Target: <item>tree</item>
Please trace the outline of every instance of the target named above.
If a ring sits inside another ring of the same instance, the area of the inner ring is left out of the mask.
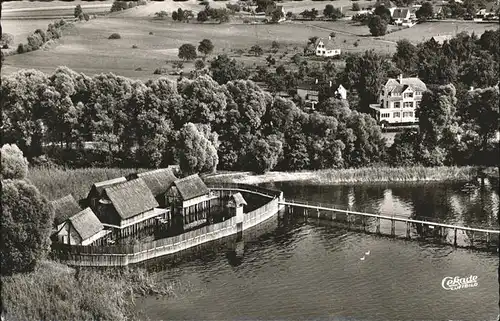
[[[285,17],[283,11],[277,8],[275,9],[274,9],[272,13],[271,20],[273,23],[277,23],[282,19]]]
[[[499,107],[500,105],[500,96],[498,86],[482,89],[478,89],[468,92],[465,97],[465,101],[460,106],[459,113],[463,122],[462,127],[467,131],[474,133],[477,137],[477,143],[468,147],[472,150],[472,154],[477,154],[477,160],[482,163],[487,163],[489,158],[486,152],[492,149],[494,144],[495,136],[497,134],[500,117]],[[498,142],[496,142],[496,147],[498,150]]]
[[[261,56],[263,53],[264,52],[262,48],[258,45],[254,45],[249,49],[249,53],[251,53],[255,55],[256,56]]]
[[[273,41],[271,45],[271,47],[276,53],[279,50],[280,46],[280,45],[277,41]]]
[[[196,48],[191,44],[183,44],[179,49],[178,57],[181,59],[186,60],[194,60],[197,56],[196,52]]]
[[[219,55],[216,59],[212,60],[210,64],[210,70],[212,74],[212,78],[220,84],[224,84],[230,81],[240,79],[247,79],[249,75],[249,72],[242,62],[238,62],[234,59],[230,59],[227,55]]]
[[[268,171],[273,169],[277,164],[283,152],[283,145],[276,135],[272,135],[264,139],[260,139],[254,142],[250,148],[250,159],[251,169],[257,173],[265,173]]]
[[[211,54],[214,48],[214,46],[210,39],[204,39],[199,43],[198,50],[199,52],[205,55],[205,57],[210,54]]]
[[[207,21],[209,17],[208,18],[208,14],[207,11],[203,10],[203,11],[198,12],[197,19],[197,21],[202,22],[203,22]]]
[[[470,86],[477,88],[484,88],[491,87],[497,84],[499,77],[499,68],[498,63],[490,53],[486,51],[480,51],[479,54],[464,62],[461,66],[459,71],[460,77],[459,75],[460,82],[469,87]]]
[[[257,0],[256,3],[257,7],[255,11],[256,12],[265,12],[268,7],[274,5],[275,7],[275,2],[272,0]]]
[[[352,11],[359,11],[361,10],[359,4],[357,3],[353,3],[352,6]]]
[[[387,31],[387,21],[379,16],[377,15],[373,15],[370,19],[368,25],[371,34],[376,37],[385,35]]]
[[[386,21],[386,23],[389,23],[391,20],[391,14],[390,10],[383,5],[380,5],[376,7],[373,13],[373,15],[379,16],[382,19]]]
[[[333,5],[329,4],[327,4],[324,9],[323,11],[323,15],[326,17],[330,18],[332,16],[334,9]]]
[[[433,17],[434,16],[433,7],[431,3],[429,2],[424,2],[420,8],[416,11],[416,16],[419,20],[424,21],[425,21]]]
[[[14,273],[32,271],[37,263],[48,253],[50,246],[50,236],[54,214],[52,207],[45,197],[41,195],[38,189],[30,183],[24,180],[2,180],[2,193],[1,197],[2,203],[2,221],[0,237],[2,245],[0,251],[0,263],[2,267],[1,272],[2,275],[10,275]]]
[[[419,151],[419,158],[422,163],[427,166],[438,166],[449,162],[449,154],[451,149],[455,148],[454,143],[449,140],[458,138],[452,133],[457,133],[458,122],[457,124],[456,105],[457,101],[455,88],[452,84],[444,86],[439,86],[433,90],[429,90],[424,93],[419,107],[416,112],[419,122],[419,126],[422,143],[422,147]]]
[[[195,64],[195,68],[198,70],[202,70],[205,66],[205,63],[201,60],[196,60]]]
[[[406,38],[397,42],[397,51],[393,56],[393,60],[396,65],[396,67],[400,69],[404,74],[413,75],[417,73],[418,56],[418,52],[417,47],[410,43]]]
[[[230,19],[230,15],[228,10],[226,9],[213,9],[211,12],[211,16],[212,18],[220,23],[224,23],[229,21]]]
[[[128,9],[128,5],[126,1],[115,0],[113,3],[111,8],[110,11],[113,12],[124,10]]]
[[[211,172],[215,172],[218,162],[217,150],[214,146],[198,129],[193,123],[186,123],[180,131],[179,140],[179,157],[181,170],[186,173]]]
[[[75,18],[79,18],[83,13],[83,12],[82,8],[80,4],[79,4],[75,7],[74,12],[74,16]]]
[[[402,132],[396,134],[393,144],[389,147],[387,155],[388,161],[390,165],[395,166],[414,166],[417,162],[415,155],[415,151],[418,145],[419,139],[418,132],[412,129],[407,129]]]
[[[175,22],[176,21],[179,19],[178,13],[177,11],[173,11],[172,14],[172,18]]]
[[[10,145],[6,144],[1,147],[1,179],[25,179],[27,175],[28,171],[28,161],[23,155],[22,151],[14,144]]]

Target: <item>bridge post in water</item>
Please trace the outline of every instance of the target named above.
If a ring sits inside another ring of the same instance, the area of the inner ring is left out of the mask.
[[[457,244],[457,228],[454,228],[454,244],[453,244],[456,248]]]
[[[471,247],[473,247],[474,241],[474,231],[471,231],[470,243]]]
[[[408,221],[406,224],[406,238],[409,239],[411,238],[410,231],[410,224]]]
[[[391,236],[394,237],[395,235],[395,220],[393,219],[391,219]]]
[[[366,232],[366,217],[362,216],[363,231]]]
[[[350,229],[350,222],[351,224],[350,219],[350,215],[351,214],[347,213],[347,221],[348,229]]]
[[[378,216],[376,219],[376,234],[380,234],[380,219]]]
[[[317,217],[319,220],[320,216],[320,211],[321,210],[317,209]]]
[[[490,233],[488,232],[486,232],[486,242],[489,247],[490,239]]]

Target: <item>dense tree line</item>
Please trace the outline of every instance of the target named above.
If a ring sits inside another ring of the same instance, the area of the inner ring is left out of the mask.
[[[262,171],[274,168],[289,169],[340,167],[367,165],[380,160],[385,150],[380,131],[371,117],[351,110],[346,106],[340,111],[332,111],[332,115],[306,114],[291,101],[273,97],[249,80],[231,80],[224,84],[219,84],[207,75],[193,79],[184,79],[176,83],[165,78],[141,82],[110,74],[103,74],[92,77],[61,67],[51,76],[35,70],[23,70],[2,79],[1,91],[4,102],[4,143],[16,143],[31,159],[57,147],[72,157],[81,152],[85,141],[97,142],[105,146],[106,153],[98,160],[102,166],[114,164],[112,159],[118,159],[121,166],[155,167],[166,164],[177,163],[179,159],[188,160],[193,171],[212,171],[218,163],[219,168]],[[83,155],[81,165],[89,166],[93,163]]]

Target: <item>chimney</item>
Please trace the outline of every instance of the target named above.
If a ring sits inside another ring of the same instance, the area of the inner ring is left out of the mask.
[[[398,77],[398,80],[400,84],[402,83],[403,75],[404,74],[400,74]]]
[[[329,81],[329,87],[332,87],[332,81]]]

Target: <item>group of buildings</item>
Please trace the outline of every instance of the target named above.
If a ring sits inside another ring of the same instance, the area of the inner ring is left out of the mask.
[[[175,225],[183,230],[187,230],[211,222],[210,210],[213,202],[219,197],[213,194],[197,174],[181,178],[176,178],[175,168],[164,168],[143,173],[122,177],[93,184],[86,200],[88,207],[82,209],[71,194],[51,202],[55,212],[53,240],[59,243],[74,245],[104,245],[120,239],[135,235],[139,232],[163,224]],[[244,204],[239,199],[243,196],[234,194],[233,198],[238,199],[238,204],[232,207],[241,211]]]

